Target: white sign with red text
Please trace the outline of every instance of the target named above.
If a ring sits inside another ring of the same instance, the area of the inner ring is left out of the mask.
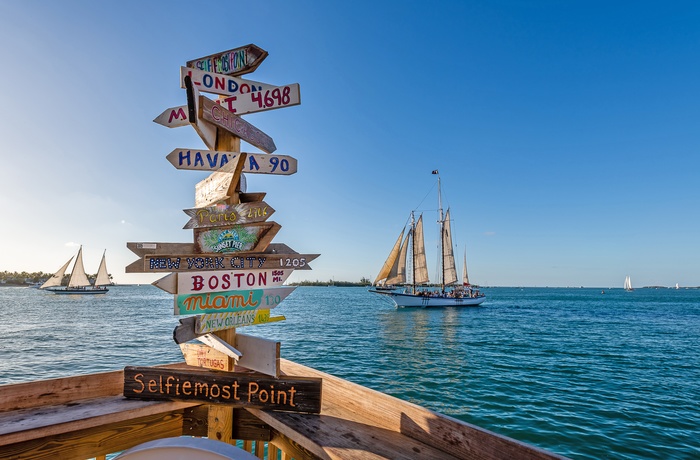
[[[178,273],[177,280],[177,294],[203,293],[210,292],[219,292],[246,289],[256,289],[282,286],[294,269],[248,269],[250,270],[224,271],[210,271]]]

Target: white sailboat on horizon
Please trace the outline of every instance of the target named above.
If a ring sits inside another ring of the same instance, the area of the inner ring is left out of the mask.
[[[624,290],[628,291],[632,291],[633,290],[630,276],[626,276],[624,283]]]
[[[55,294],[105,294],[108,290],[107,286],[111,284],[106,266],[106,250],[103,254],[94,284],[90,282],[84,268],[82,256],[82,245],[78,252],[74,266],[71,272],[67,287],[60,287],[67,268],[73,259],[72,257],[39,288],[44,289]]]

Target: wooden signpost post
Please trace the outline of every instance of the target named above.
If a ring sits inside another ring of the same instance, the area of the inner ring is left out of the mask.
[[[127,245],[139,258],[125,268],[127,273],[169,273],[152,284],[174,296],[174,314],[181,317],[172,337],[180,346],[185,360],[192,368],[185,370],[127,367],[124,372],[124,395],[129,398],[162,399],[210,402],[208,437],[231,442],[232,407],[253,407],[271,410],[319,413],[321,398],[321,379],[280,377],[280,342],[235,332],[236,328],[275,323],[285,319],[283,315],[271,316],[271,311],[296,289],[283,284],[294,270],[307,270],[318,254],[300,254],[282,243],[271,243],[282,226],[267,219],[276,211],[264,201],[265,192],[247,192],[245,173],[283,176],[297,173],[297,160],[289,156],[272,154],[277,148],[271,137],[243,119],[240,115],[299,105],[301,101],[299,84],[277,86],[237,77],[255,70],[267,56],[267,52],[253,44],[189,61],[180,70],[181,85],[186,89],[187,105],[168,108],[153,121],[167,127],[192,126],[206,146],[207,150],[175,149],[165,157],[176,169],[212,172],[195,186],[195,207],[183,210],[190,217],[184,228],[193,230],[192,243],[131,242]],[[240,146],[241,139],[266,153],[242,153]],[[199,90],[220,95],[216,102],[199,94]],[[196,339],[202,344],[188,343]]]

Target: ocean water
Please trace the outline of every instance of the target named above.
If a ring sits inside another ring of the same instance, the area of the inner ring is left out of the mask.
[[[640,289],[628,293],[620,289],[594,289],[486,288],[487,300],[481,308],[398,309],[363,288],[300,287],[274,311],[287,317],[287,321],[243,328],[238,331],[281,341],[284,357],[502,434],[575,459],[700,459],[700,290]],[[171,336],[175,325],[172,295],[148,286],[114,286],[105,297],[58,296],[31,288],[0,287],[0,384],[120,369],[128,365],[155,365],[183,360]]]

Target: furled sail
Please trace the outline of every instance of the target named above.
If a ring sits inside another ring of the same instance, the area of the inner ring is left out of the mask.
[[[413,282],[416,284],[424,284],[429,282],[428,269],[426,259],[424,239],[422,215],[421,214],[416,224],[413,242],[414,250],[414,278]]]
[[[85,272],[82,256],[82,246],[81,246],[76,259],[75,265],[73,269],[70,277],[68,287],[83,287],[90,286],[90,283]]]
[[[374,282],[375,286],[381,281],[389,278],[393,267],[395,267],[397,263],[402,240],[405,228],[403,228],[390,253]],[[384,284],[390,284],[388,280]]]
[[[106,266],[105,251],[101,260],[98,271],[96,279],[94,285],[95,287],[102,286],[110,285],[111,283],[108,272]]]
[[[450,211],[448,207],[443,224],[442,248],[443,260],[443,284],[446,285],[457,283],[457,275],[454,257],[451,233],[450,216]]]
[[[64,275],[67,268],[70,263],[73,259],[72,256],[65,264],[40,287],[42,289],[50,287],[60,286]]]

